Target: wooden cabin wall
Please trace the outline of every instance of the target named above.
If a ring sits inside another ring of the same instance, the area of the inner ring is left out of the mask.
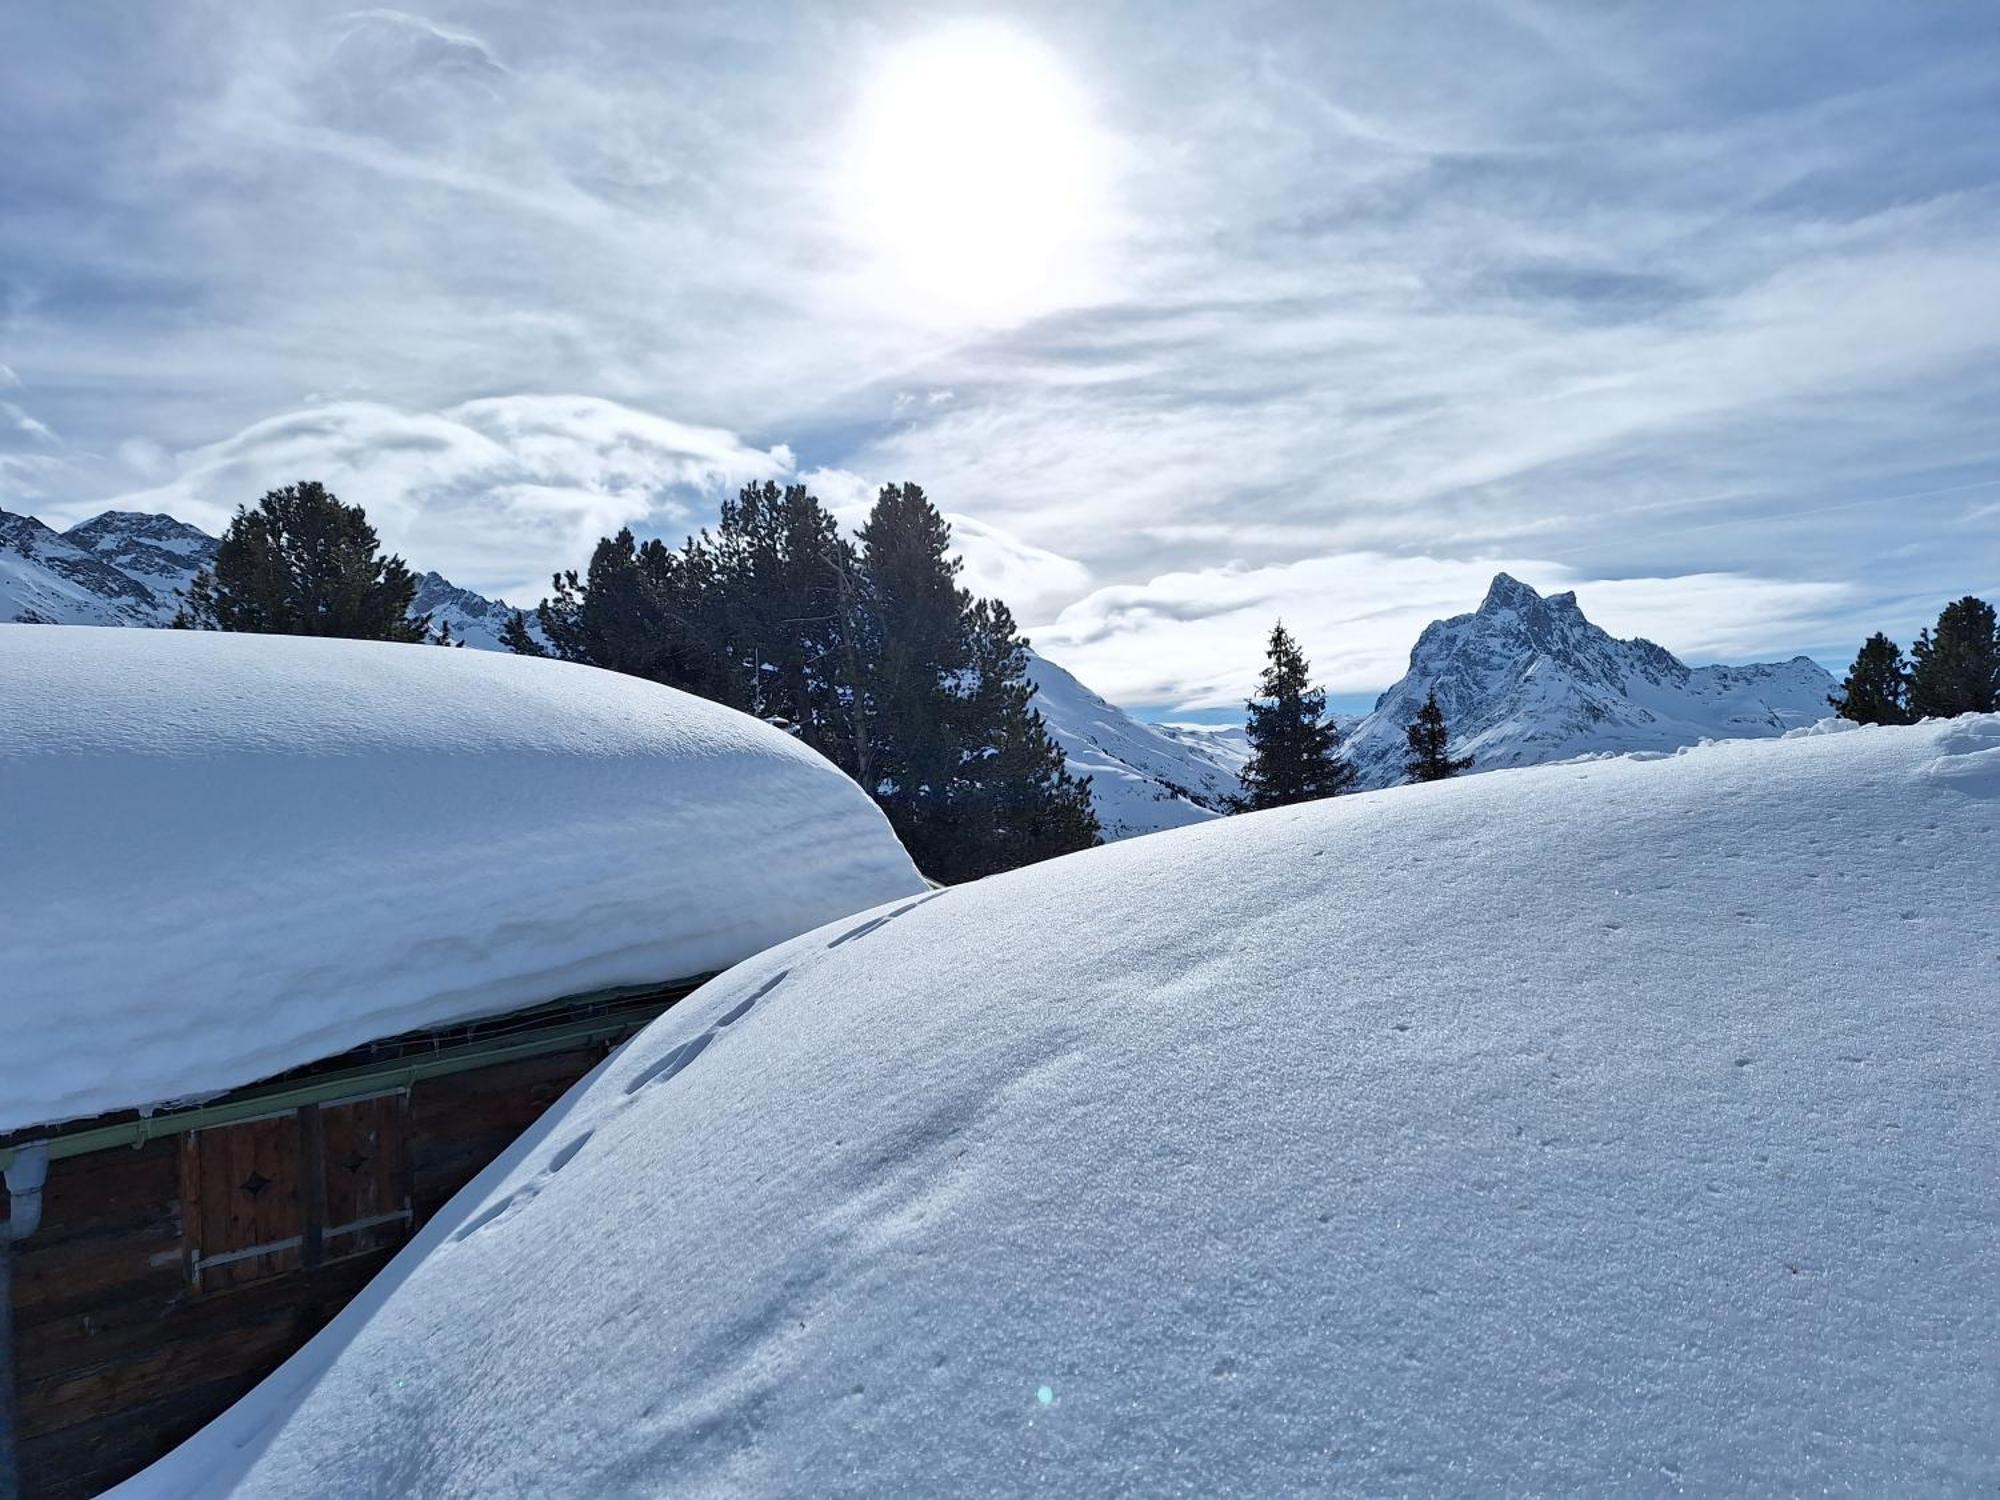
[[[183,1137],[166,1137],[146,1144],[51,1161],[38,1233],[14,1248],[13,1290],[20,1457],[24,1500],[83,1500],[142,1468],[219,1414],[283,1361],[345,1305],[390,1258],[401,1239],[311,1268],[290,1269],[246,1284],[200,1287],[190,1274],[183,1201]],[[423,1081],[411,1090],[403,1141],[414,1224],[424,1223],[604,1055],[597,1046]]]

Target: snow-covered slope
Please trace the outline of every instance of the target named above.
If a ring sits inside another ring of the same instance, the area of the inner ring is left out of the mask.
[[[0,510],[0,621],[70,624],[165,625],[179,607],[175,592],[212,553],[214,541],[170,518],[108,512],[60,535],[36,519]]]
[[[1029,674],[1037,689],[1034,704],[1063,748],[1071,773],[1091,777],[1094,808],[1108,840],[1204,821],[1220,815],[1241,789],[1239,772],[1248,750],[1226,735],[1209,736],[1142,723],[1089,690],[1065,669],[1030,651]]]
[[[195,527],[167,515],[155,513],[106,511],[69,529],[63,537],[147,587],[162,600],[172,600],[191,583],[196,573],[213,560],[219,541]]]
[[[505,650],[500,633],[512,611],[512,606],[454,585],[433,570],[422,574],[409,612],[415,615],[428,615],[433,632],[448,626],[452,640],[474,649]],[[530,634],[542,640],[542,632],[531,611],[526,615]]]
[[[556,1105],[295,1360],[125,1493],[144,1496],[579,1495],[1975,1493],[2000,1488],[2000,1278],[1993,1161],[2000,1156],[2000,1053],[1992,1044],[2000,943],[2000,715],[1514,771],[1320,802],[1122,842],[846,920],[755,957],[667,1014]]]
[[[420,646],[238,634],[0,624],[0,1130],[235,1086],[379,1037],[611,985],[665,981],[721,968],[796,932],[924,886],[882,815],[847,777],[794,739],[731,710],[637,679],[539,659]]]
[[[1412,652],[1409,669],[1345,741],[1364,788],[1402,781],[1407,726],[1434,687],[1458,753],[1472,755],[1477,771],[1542,763],[1589,753],[1670,750],[1706,739],[1772,736],[1825,717],[1832,678],[1804,656],[1780,663],[1689,668],[1664,649],[1644,639],[1617,640],[1582,616],[1572,592],[1545,597],[1504,573],[1496,576],[1479,610],[1428,625]]]

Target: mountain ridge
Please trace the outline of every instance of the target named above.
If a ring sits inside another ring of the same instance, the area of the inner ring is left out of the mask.
[[[1497,573],[1477,610],[1427,625],[1412,650],[1409,669],[1344,741],[1365,789],[1401,782],[1406,726],[1434,689],[1451,732],[1454,753],[1472,755],[1474,771],[1510,768],[1597,753],[1673,750],[1708,739],[1771,737],[1826,717],[1833,678],[1808,657],[1739,666],[1690,666],[1650,639],[1617,639],[1584,616],[1573,591],[1543,595],[1505,572]]]
[[[1545,595],[1505,572],[1496,574],[1477,609],[1427,625],[1412,650],[1409,669],[1357,722],[1340,717],[1344,753],[1356,764],[1360,789],[1380,788],[1402,781],[1406,725],[1435,688],[1458,754],[1471,754],[1476,772],[1592,755],[1673,750],[1709,739],[1774,736],[1825,716],[1833,678],[1808,657],[1746,666],[1691,666],[1643,637],[1620,641],[1584,617],[1573,591]],[[0,619],[41,623],[158,626],[170,624],[188,581],[214,556],[217,540],[172,516],[110,510],[58,533],[35,518],[0,510]],[[1249,751],[1239,731],[1202,731],[1142,721],[1093,692],[1066,669],[1030,650],[1029,668],[1038,707],[1074,774],[1091,776],[1094,805],[1108,838],[1117,839],[1210,820],[1231,810]],[[429,571],[420,575],[413,608],[474,649],[504,650],[499,633],[512,608]]]

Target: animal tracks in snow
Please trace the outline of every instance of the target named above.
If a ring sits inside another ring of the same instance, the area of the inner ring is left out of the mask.
[[[736,1024],[789,977],[791,969],[780,970],[695,1037],[678,1044],[633,1076],[622,1089],[627,1101],[647,1088],[670,1080],[702,1054],[722,1031]],[[593,1131],[586,1130],[557,1149],[532,1181],[489,1204],[451,1236],[454,1241],[464,1241],[501,1217],[512,1207],[531,1200],[551,1177],[563,1170],[589,1143]],[[846,931],[826,945],[830,950],[865,936],[928,901],[946,893],[942,889],[920,897]]]
[[[927,902],[945,894],[940,890],[906,903],[892,911],[863,923],[838,936],[826,945],[829,950],[866,936]]]
[[[623,1088],[627,1099],[649,1086],[672,1078],[702,1053],[721,1031],[737,1023],[789,976],[789,968],[778,972],[704,1031],[673,1048],[633,1077]],[[454,1242],[462,1242],[500,1218],[512,1207],[532,1200],[549,1178],[562,1171],[590,1141],[595,1131],[588,1128],[558,1148],[532,1181],[492,1202],[450,1236]]]

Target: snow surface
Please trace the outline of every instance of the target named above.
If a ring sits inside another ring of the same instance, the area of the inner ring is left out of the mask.
[[[1396,785],[1404,779],[1407,727],[1434,687],[1451,733],[1454,753],[1471,755],[1475,771],[1548,763],[1587,754],[1668,751],[1709,739],[1775,736],[1824,717],[1834,683],[1825,670],[1806,656],[1775,663],[1690,668],[1663,648],[1646,639],[1618,640],[1584,617],[1572,592],[1544,596],[1502,572],[1477,611],[1431,623],[1418,638],[1406,675],[1379,698],[1375,710],[1344,736],[1345,753],[1358,766],[1361,787]]]
[[[879,810],[835,767],[782,733],[728,709],[634,678],[536,659],[410,645],[196,632],[0,625],[0,1130],[226,1089],[407,1029],[448,1023],[607,986],[671,980],[721,969],[785,937],[924,886]]]
[[[1090,777],[1094,809],[1108,841],[1211,820],[1226,811],[1230,799],[1241,794],[1240,768],[1248,759],[1248,746],[1223,734],[1205,735],[1143,723],[1089,690],[1067,670],[1030,651],[1027,672],[1037,691],[1032,703],[1063,750],[1071,774]]]
[[[1126,1493],[1963,1493],[2000,1487],[2000,1054],[1992,1043],[2000,974],[2000,715],[1493,774],[1308,804],[1104,847],[837,923],[740,964],[618,1051],[437,1217],[354,1305],[236,1408],[120,1492],[132,1496]]]

